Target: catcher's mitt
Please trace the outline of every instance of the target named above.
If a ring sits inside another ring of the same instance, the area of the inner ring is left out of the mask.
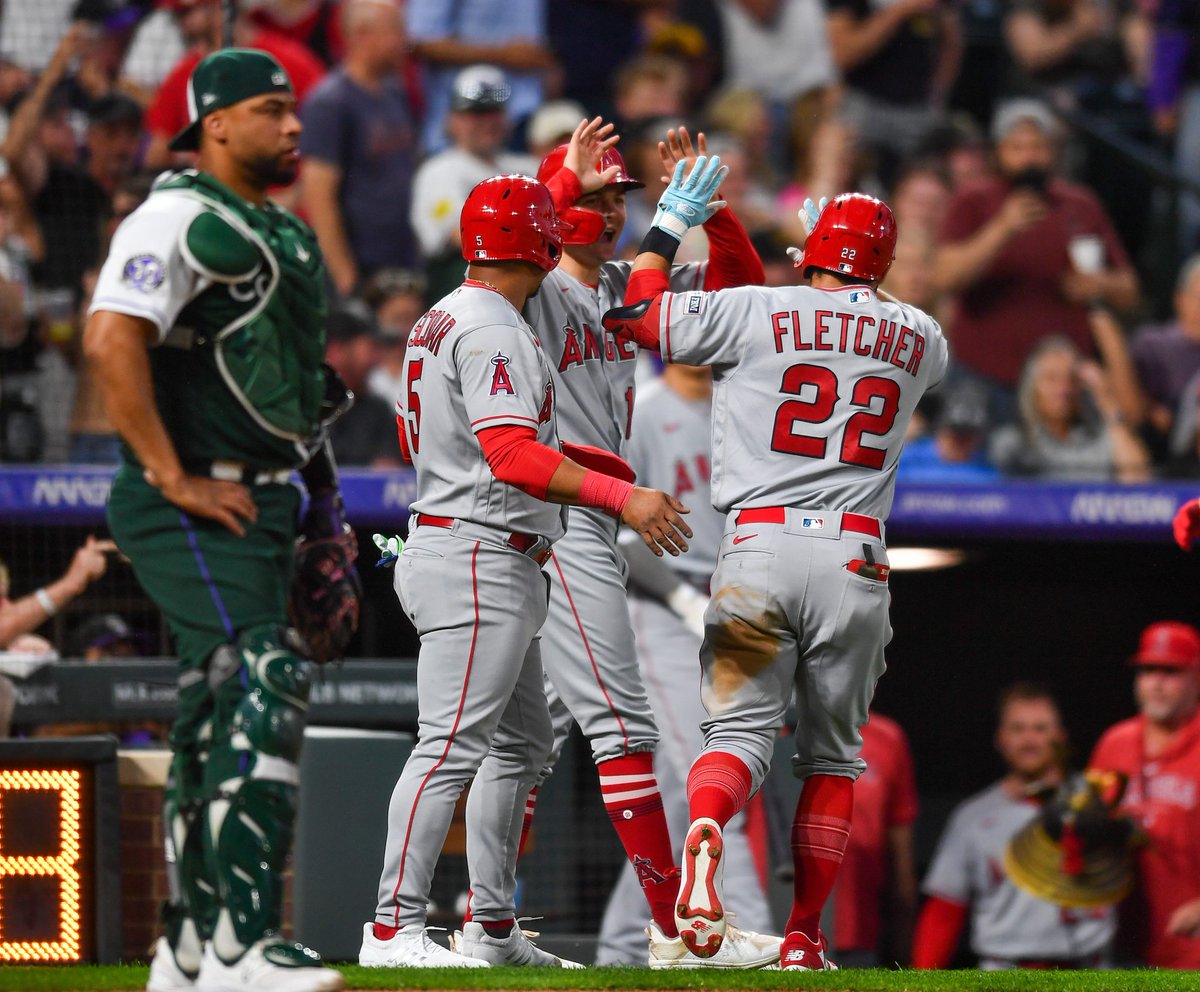
[[[301,640],[305,655],[319,664],[341,659],[358,626],[362,588],[354,563],[357,556],[357,543],[341,518],[340,496],[333,507],[328,506],[329,500],[315,500],[301,528],[303,535],[297,543],[293,577],[288,596],[289,621]]]

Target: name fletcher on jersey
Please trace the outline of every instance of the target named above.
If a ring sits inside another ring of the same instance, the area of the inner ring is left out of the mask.
[[[926,341],[923,333],[897,321],[865,314],[855,314],[832,310],[816,310],[811,328],[807,326],[798,310],[772,312],[771,321],[776,353],[781,355],[787,349],[797,352],[810,351],[837,351],[843,353],[850,351],[859,356],[872,358],[892,365],[916,377],[926,350]]]

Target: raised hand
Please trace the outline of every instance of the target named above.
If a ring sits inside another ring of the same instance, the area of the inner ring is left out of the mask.
[[[653,225],[680,242],[690,228],[703,224],[718,210],[725,206],[725,202],[715,198],[720,185],[728,173],[728,167],[721,165],[719,156],[699,156],[688,172],[688,163],[682,159],[676,162],[673,175],[669,185],[660,198]]]
[[[686,161],[690,169],[699,155],[708,156],[706,138],[703,132],[697,134],[697,148],[694,148],[687,128],[681,126],[678,130],[668,129],[667,140],[658,142],[658,149],[664,173],[660,178],[662,183],[669,184],[677,162]]]
[[[604,122],[602,117],[598,116],[591,120],[583,119],[573,132],[562,164],[579,178],[585,194],[599,190],[615,179],[620,170],[619,166],[613,165],[602,171],[598,169],[604,152],[616,145],[621,137],[613,133],[615,124]]]

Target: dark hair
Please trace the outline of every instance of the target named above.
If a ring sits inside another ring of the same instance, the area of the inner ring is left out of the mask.
[[[1043,701],[1051,705],[1061,720],[1061,711],[1056,698],[1049,686],[1044,683],[1030,680],[1020,680],[1005,687],[998,693],[996,707],[997,722],[1001,721],[1008,706],[1015,702],[1039,702]]]

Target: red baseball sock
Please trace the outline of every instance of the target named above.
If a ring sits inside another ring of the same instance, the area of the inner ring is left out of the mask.
[[[523,854],[529,837],[537,800],[538,786],[534,786],[527,797],[518,849],[518,861]],[[467,908],[463,920],[464,924],[472,921],[473,890],[468,890]]]
[[[820,913],[834,885],[849,838],[853,806],[853,780],[842,776],[812,775],[805,782],[796,810],[791,833],[791,843],[794,865],[794,902],[787,922],[786,933],[799,931],[814,941],[818,939]]]
[[[661,796],[653,768],[652,752],[641,752],[601,762],[597,765],[605,807],[630,861],[634,867],[655,921],[667,937],[679,935],[674,922],[674,907],[679,881]]]
[[[703,752],[690,768],[687,784],[690,819],[710,818],[723,828],[731,818],[747,804],[753,784],[751,773],[745,762],[730,752],[714,751]]]

